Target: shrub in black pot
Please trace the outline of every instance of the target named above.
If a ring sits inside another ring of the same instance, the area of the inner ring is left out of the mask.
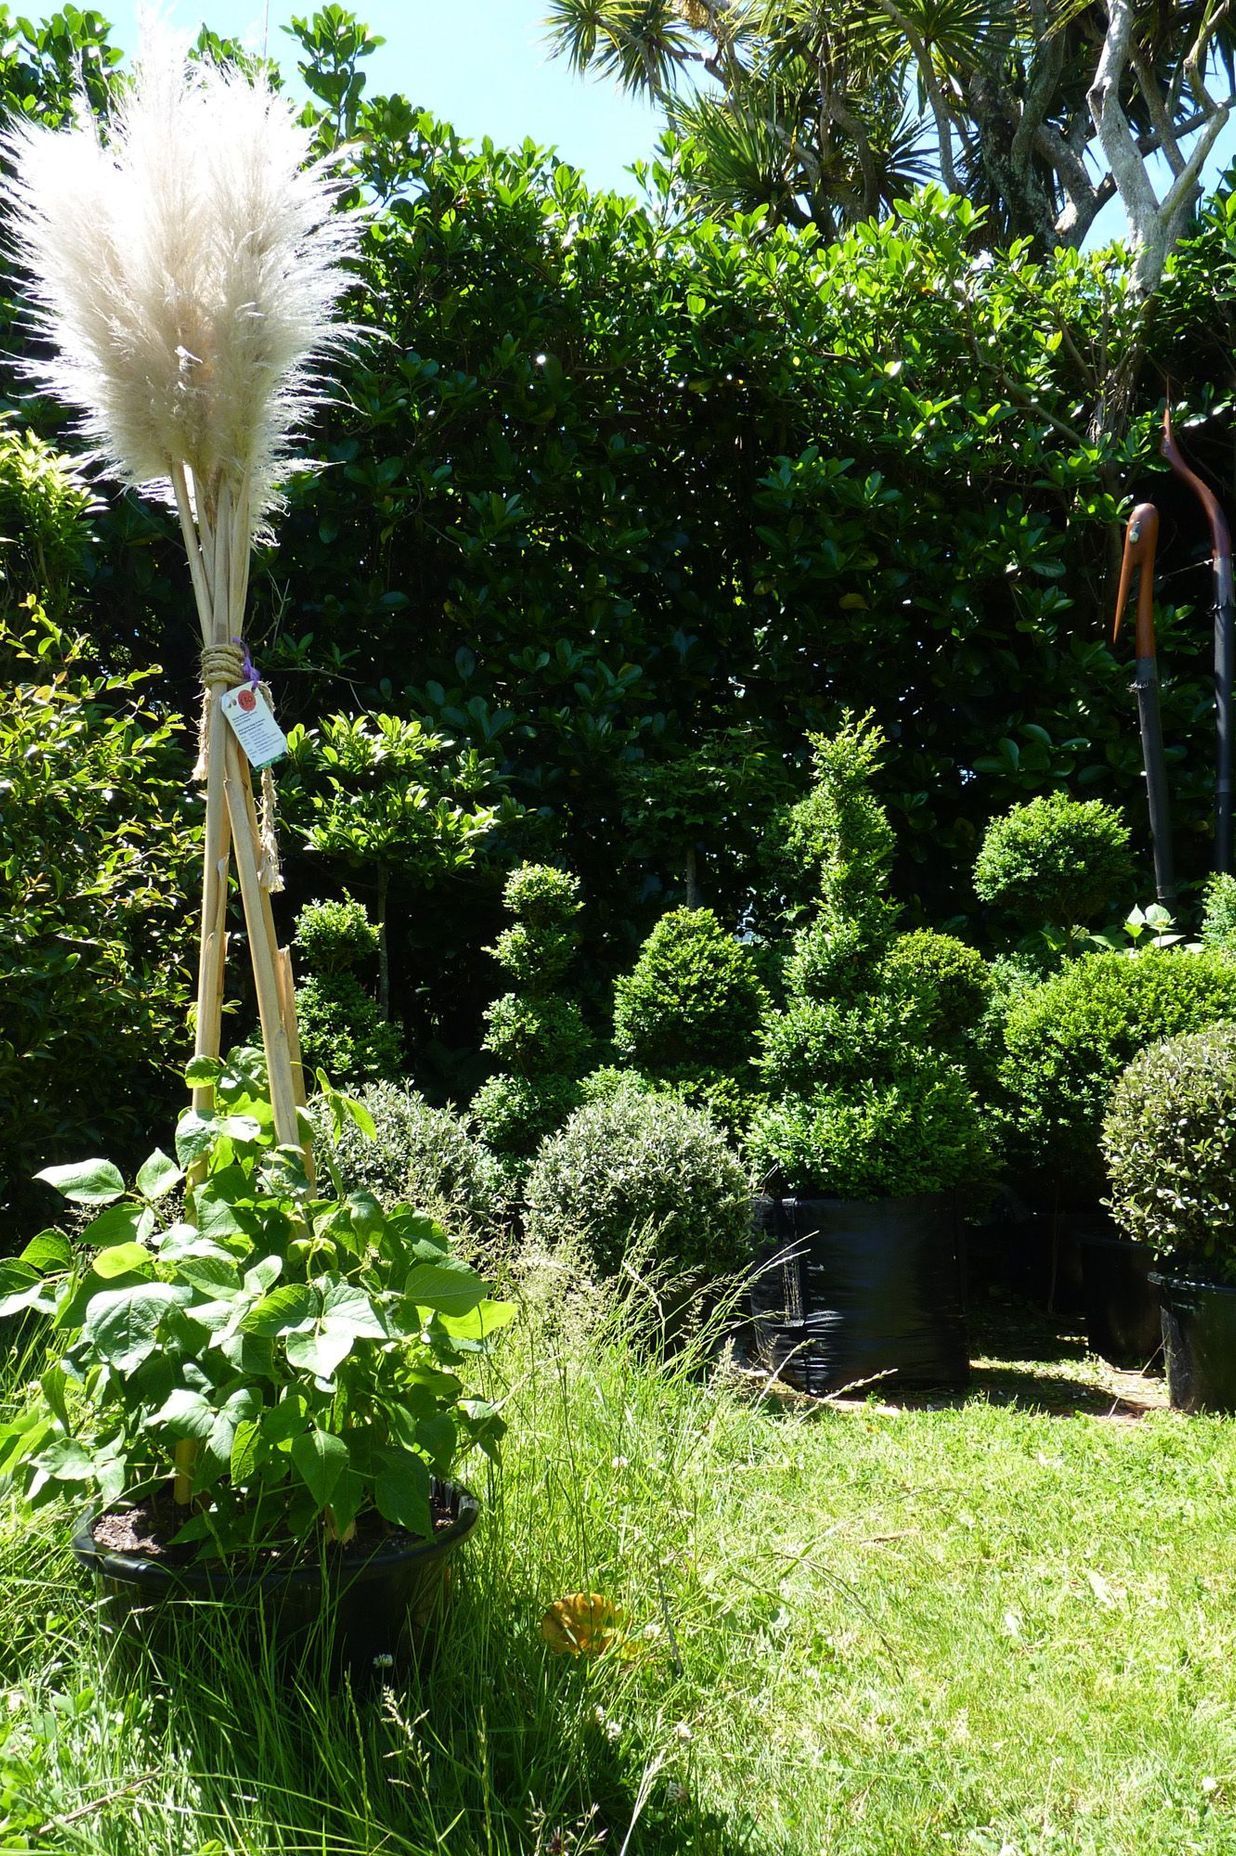
[[[1142,1052],[1118,1079],[1103,1130],[1103,1148],[1109,1172],[1111,1210],[1124,1232],[1154,1252],[1171,1401],[1180,1410],[1236,1411],[1236,1025],[1225,1024],[1161,1042]]]
[[[870,790],[883,741],[869,722],[847,722],[835,736],[815,741],[816,787],[802,808],[799,835],[819,859],[821,897],[818,918],[799,931],[785,969],[785,1010],[766,1014],[759,1064],[768,1098],[753,1118],[748,1140],[754,1173],[765,1189],[755,1203],[765,1242],[765,1264],[753,1291],[761,1356],[786,1378],[817,1393],[886,1376],[899,1385],[960,1384],[968,1374],[956,1190],[987,1178],[993,1164],[988,1128],[969,1081],[989,984],[985,962],[953,937],[926,933],[897,936],[895,907],[885,899],[893,852],[892,832]]]
[[[256,1070],[237,1057],[193,1062],[188,1080],[213,1085],[213,1113],[185,1112],[176,1130],[176,1160],[156,1151],[130,1185],[103,1159],[50,1169],[41,1176],[72,1203],[96,1214],[77,1236],[49,1229],[0,1268],[0,1316],[30,1310],[52,1317],[46,1369],[0,1441],[0,1472],[30,1506],[68,1497],[89,1511],[75,1548],[121,1611],[139,1620],[157,1600],[209,1594],[235,1610],[238,1626],[259,1608],[277,1646],[295,1658],[334,1616],[336,1665],[360,1681],[410,1653],[413,1629],[445,1598],[445,1559],[473,1525],[477,1504],[450,1477],[468,1444],[493,1449],[502,1427],[494,1411],[464,1397],[464,1376],[478,1349],[514,1312],[494,1302],[435,1222],[408,1204],[385,1209],[335,1176],[317,1186],[306,1177],[301,1149],[276,1146],[271,1111]],[[371,1126],[361,1105],[333,1096],[334,1113]]]

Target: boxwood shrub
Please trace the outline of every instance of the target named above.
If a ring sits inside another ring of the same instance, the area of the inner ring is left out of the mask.
[[[1052,792],[1016,806],[989,825],[976,860],[973,883],[980,899],[999,907],[1028,927],[1046,926],[1060,930],[1097,920],[1116,903],[1133,901],[1134,872],[1128,829],[1118,811],[1099,800],[1077,802],[1062,792]]]
[[[930,1053],[905,1054],[894,1078],[786,1097],[759,1110],[754,1118],[748,1144],[756,1180],[768,1190],[795,1196],[869,1200],[932,1193],[980,1183],[992,1172],[993,1160],[987,1122],[961,1068]]]
[[[1135,955],[1104,951],[1074,961],[1012,1003],[1005,1024],[1000,1080],[1007,1097],[1009,1154],[1076,1201],[1099,1197],[1105,1184],[1099,1141],[1112,1090],[1124,1067],[1148,1044],[1236,1017],[1236,964],[1217,952],[1150,949]]]
[[[315,1147],[320,1161],[333,1160],[350,1189],[369,1191],[386,1207],[405,1201],[431,1214],[455,1234],[467,1231],[484,1238],[498,1234],[504,1211],[504,1185],[501,1167],[461,1118],[445,1108],[434,1107],[416,1090],[379,1082],[356,1092],[376,1124],[373,1139],[359,1131],[349,1119],[336,1135],[326,1104],[319,1099],[309,1105],[315,1126]]]

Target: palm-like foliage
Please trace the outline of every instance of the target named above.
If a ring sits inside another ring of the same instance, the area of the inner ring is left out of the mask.
[[[811,217],[826,230],[881,207],[924,178],[936,178],[988,208],[990,234],[1078,244],[1120,183],[1096,145],[1096,85],[1121,4],[1132,8],[1132,29],[1117,81],[1118,101],[1141,158],[1162,149],[1173,174],[1188,181],[1188,140],[1223,113],[1208,84],[1236,85],[1236,22],[1225,0],[719,0],[554,0],[547,22],[553,44],[579,68],[596,68],[659,100],[692,149],[683,171],[708,205],[769,206],[777,218]]]

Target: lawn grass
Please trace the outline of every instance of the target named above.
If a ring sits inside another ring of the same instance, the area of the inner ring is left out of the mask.
[[[495,1364],[511,1425],[504,1471],[459,1582],[452,1620],[435,1665],[404,1691],[361,1703],[314,1685],[291,1692],[220,1629],[203,1629],[156,1670],[115,1663],[89,1595],[66,1556],[62,1515],[28,1525],[0,1511],[0,1848],[164,1856],[391,1851],[459,1856],[638,1856],[1195,1856],[1236,1850],[1235,1424],[1176,1417],[1045,1330],[979,1334],[984,1363],[966,1400],[824,1406],[758,1397],[741,1378],[655,1365],[618,1322],[556,1324],[531,1310]],[[538,1630],[547,1603],[578,1589],[602,1591],[630,1615],[630,1649],[587,1663],[551,1655]]]

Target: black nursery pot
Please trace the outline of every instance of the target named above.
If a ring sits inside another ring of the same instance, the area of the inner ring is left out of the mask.
[[[1157,1359],[1162,1347],[1159,1300],[1150,1283],[1151,1248],[1122,1236],[1113,1224],[1109,1230],[1097,1224],[1081,1235],[1081,1255],[1087,1337],[1091,1350],[1116,1367],[1128,1370],[1144,1370]]]
[[[480,1512],[478,1500],[459,1484],[437,1485],[454,1518],[430,1540],[380,1548],[371,1555],[331,1566],[315,1563],[282,1568],[234,1570],[216,1563],[175,1567],[136,1554],[108,1550],[95,1544],[88,1517],[71,1543],[78,1562],[94,1574],[106,1601],[109,1627],[158,1649],[174,1631],[192,1627],[194,1606],[207,1606],[216,1618],[221,1606],[256,1652],[264,1642],[285,1675],[326,1662],[332,1678],[363,1688],[406,1671],[430,1641],[448,1603],[452,1556],[474,1528]]]
[[[965,1386],[969,1377],[960,1223],[953,1194],[933,1194],[877,1201],[758,1197],[754,1205],[763,1258],[752,1288],[756,1354],[760,1364],[790,1384],[817,1396],[869,1385],[872,1391]]]
[[[1171,1407],[1186,1412],[1236,1413],[1236,1288],[1152,1273],[1148,1280],[1159,1293],[1163,1342]]]

